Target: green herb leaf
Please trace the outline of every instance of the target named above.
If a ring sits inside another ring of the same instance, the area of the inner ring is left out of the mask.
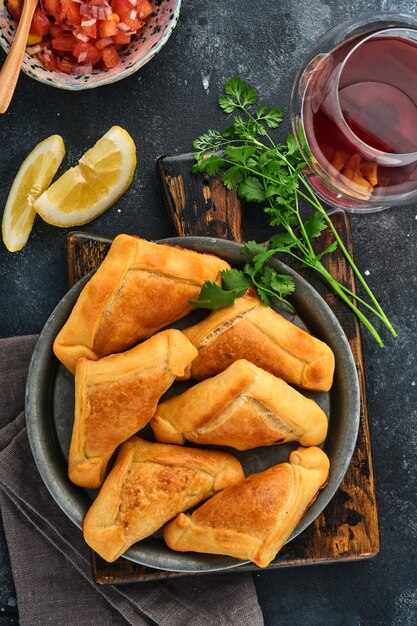
[[[228,146],[225,151],[226,157],[231,160],[237,164],[245,165],[250,157],[256,152],[256,148],[252,146],[244,146],[240,147]]]
[[[238,185],[238,195],[246,200],[250,202],[262,202],[265,198],[265,192],[263,187],[259,179],[252,176],[248,176]]]
[[[237,165],[236,166],[232,166],[226,169],[222,177],[222,181],[226,188],[230,190],[234,188],[242,181],[245,176],[244,169]]]
[[[285,297],[291,294],[295,291],[295,284],[293,278],[287,275],[279,274],[274,272],[271,278],[271,288],[278,293],[279,293],[281,298]]]
[[[260,280],[263,286],[268,288],[272,291],[276,292],[276,295],[281,298],[286,296],[292,293],[295,289],[295,285],[292,277],[286,275],[278,274],[274,269],[269,266],[265,266],[260,277]]]
[[[269,128],[276,128],[280,125],[284,118],[284,113],[280,110],[277,108],[271,108],[267,114],[263,118],[265,122]]]
[[[304,227],[307,234],[310,239],[316,238],[320,236],[322,232],[326,229],[326,225],[323,217],[318,211],[314,211],[304,223]]]
[[[232,305],[236,297],[234,291],[228,291],[223,289],[215,283],[210,281],[205,281],[201,289],[198,299],[195,301],[190,300],[189,303],[194,306],[201,308],[210,309],[212,310]]]
[[[240,254],[247,263],[252,264],[253,258],[258,255],[264,253],[266,249],[265,243],[259,243],[255,241],[251,240],[251,241],[246,242],[240,251]]]
[[[262,106],[258,108],[255,115],[258,120],[263,118],[267,109],[266,105],[262,105]]]
[[[238,107],[236,103],[228,97],[226,96],[221,96],[218,100],[219,105],[222,110],[226,113],[230,113],[234,111]]]
[[[268,259],[276,254],[276,250],[270,249],[254,256],[252,261],[254,268],[256,272],[260,271]]]
[[[256,103],[258,98],[256,90],[251,86],[246,83],[247,82],[236,77],[234,77],[227,82],[224,89],[225,94],[233,100],[233,99],[242,106],[245,107],[252,105]]]
[[[190,301],[191,304],[200,308],[212,309],[216,309],[231,305],[234,301],[236,297],[240,297],[244,295],[248,288],[252,286],[251,278],[242,271],[235,269],[221,271],[220,275],[222,280],[222,287],[211,281],[206,281],[203,285],[197,301]]]
[[[286,252],[296,245],[296,241],[293,236],[286,232],[280,233],[272,236],[270,240],[270,248],[274,249],[275,251]]]
[[[219,171],[224,165],[224,159],[221,158],[217,156],[213,155],[208,158],[205,163],[205,171],[208,175],[212,176],[216,175]]]
[[[316,259],[320,261],[323,257],[324,256],[335,251],[336,250],[338,246],[338,242],[337,241],[333,241],[326,249],[317,255],[316,254]]]
[[[223,142],[223,137],[221,133],[215,130],[209,130],[197,139],[193,141],[193,145],[196,150],[200,151],[204,151],[217,150],[218,144]]]
[[[252,284],[250,278],[241,271],[236,269],[232,269],[230,270],[223,270],[220,274],[222,281],[223,288],[228,291],[236,290],[237,291],[244,291],[239,295],[242,295]]]
[[[258,295],[262,302],[267,306],[271,307],[271,300],[267,291],[258,287],[257,290]]]
[[[287,155],[291,155],[297,153],[298,153],[298,147],[295,139],[293,135],[292,134],[287,137]]]

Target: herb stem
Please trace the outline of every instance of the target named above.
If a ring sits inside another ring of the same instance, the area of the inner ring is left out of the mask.
[[[312,259],[315,257],[315,253],[312,246],[311,242],[306,232],[303,220],[301,218],[299,211],[298,195],[295,191],[294,198],[295,198],[296,212],[297,217],[300,227],[301,233],[302,231],[304,241],[305,241]]]
[[[327,212],[303,176],[299,173],[299,179],[307,190],[309,194],[309,197],[297,188],[297,193],[316,208],[322,215],[327,225],[332,232],[334,237],[352,269],[379,313],[378,317],[386,326],[394,337],[398,336],[396,331],[392,326],[390,322],[366,281],[357,267]],[[288,168],[294,172],[296,171],[292,164],[282,155],[277,150],[277,152],[285,162]]]
[[[383,317],[378,311],[363,299],[355,293],[350,290],[344,285],[341,283],[339,283],[344,292],[365,307],[375,315],[382,321],[384,322]]]
[[[384,344],[378,332],[370,321],[354,303],[345,293],[341,287],[340,283],[334,279],[330,273],[323,267],[323,271],[320,272],[327,280],[335,292],[355,314],[360,320],[368,330],[375,339],[380,347],[384,347]]]
[[[376,308],[380,315],[378,316],[394,337],[398,336],[396,332],[370,288],[359,270],[341,238],[328,214],[307,183],[301,175],[300,178],[305,186],[308,190],[312,198],[306,198],[310,203],[314,205],[317,210],[319,210],[333,234],[340,247],[358,279]]]

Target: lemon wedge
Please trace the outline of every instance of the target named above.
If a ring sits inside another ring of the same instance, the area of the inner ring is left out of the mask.
[[[136,148],[133,140],[127,131],[117,126],[113,126],[96,144],[83,155],[76,166],[68,170],[45,191],[34,203],[34,208],[45,221],[55,226],[70,227],[82,225],[90,221],[108,209],[127,189],[131,183],[136,165]]]
[[[38,197],[49,185],[63,159],[65,152],[63,139],[58,135],[53,135],[38,144],[23,162],[14,180],[7,199],[3,215],[2,226],[2,235],[4,243],[10,252],[14,252],[23,248],[29,237],[36,213],[33,208],[33,203]]]

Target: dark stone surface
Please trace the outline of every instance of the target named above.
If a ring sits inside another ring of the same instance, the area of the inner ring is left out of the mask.
[[[294,0],[248,2],[185,0],[179,24],[170,41],[154,60],[136,74],[115,85],[76,94],[49,88],[22,75],[9,112],[0,118],[0,206],[4,205],[10,185],[23,158],[36,143],[54,132],[63,135],[67,149],[65,168],[75,163],[79,156],[113,124],[120,124],[131,133],[138,147],[138,168],[132,186],[117,205],[83,229],[109,237],[123,231],[157,239],[172,234],[161,203],[154,160],[162,153],[190,150],[192,139],[211,126],[220,127],[226,122],[215,104],[221,86],[234,73],[258,86],[265,100],[288,111],[289,90],[303,55],[322,32],[347,17],[388,8],[415,11],[415,2],[405,2]],[[340,626],[384,625],[390,624],[411,626],[417,623],[417,585],[416,562],[417,526],[417,411],[417,331],[417,207],[408,207],[352,218],[357,262],[362,271],[369,270],[369,284],[374,288],[400,335],[396,340],[386,337],[386,348],[382,350],[364,333],[364,348],[383,551],[372,561],[260,573],[254,576],[267,625]],[[38,332],[54,306],[67,290],[63,247],[66,231],[47,226],[38,219],[26,249],[12,256],[0,243],[0,336]],[[0,535],[0,625],[17,623],[14,591],[4,538]],[[262,238],[269,232],[263,217],[253,212],[246,220],[247,235]]]

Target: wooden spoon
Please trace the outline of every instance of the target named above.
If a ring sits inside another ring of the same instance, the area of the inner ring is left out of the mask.
[[[5,62],[0,72],[0,113],[6,112],[12,98],[20,71],[23,59],[33,15],[39,0],[24,0],[22,13],[15,35],[13,42]]]

